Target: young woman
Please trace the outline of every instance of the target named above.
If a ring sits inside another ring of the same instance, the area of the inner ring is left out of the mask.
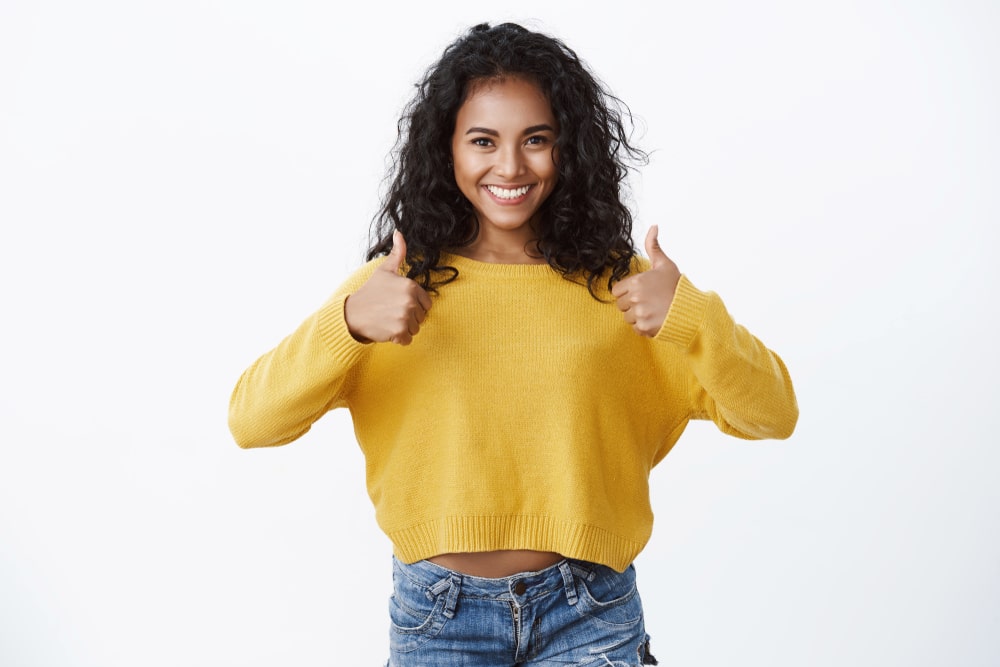
[[[349,408],[366,462],[368,488],[379,524],[394,544],[390,665],[653,665],[631,564],[651,535],[648,472],[669,452],[690,419],[711,419],[726,433],[748,439],[789,437],[799,414],[791,383],[782,360],[731,318],[717,294],[697,289],[658,245],[654,226],[644,242],[649,259],[638,257],[631,238],[633,221],[620,196],[629,161],[644,155],[629,144],[620,106],[563,42],[512,24],[480,25],[452,44],[426,75],[402,119],[391,185],[375,225],[367,263],[343,284],[326,304],[243,374],[231,398],[230,427],[240,447],[278,446],[293,441],[331,408]]]

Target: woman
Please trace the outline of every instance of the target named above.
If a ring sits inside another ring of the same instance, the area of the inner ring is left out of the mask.
[[[629,144],[619,106],[564,43],[513,24],[481,24],[453,43],[427,72],[402,119],[391,185],[375,225],[368,260],[323,307],[243,374],[232,396],[229,426],[242,447],[281,445],[296,439],[333,407],[348,407],[366,460],[367,484],[380,526],[394,544],[394,592],[391,602],[390,665],[653,664],[631,563],[651,535],[648,472],[669,452],[690,419],[711,419],[726,433],[747,439],[789,437],[799,414],[790,380],[782,360],[731,318],[717,295],[696,289],[659,246],[654,226],[645,240],[648,260],[638,257],[631,239],[631,214],[620,198],[628,162],[645,156]]]

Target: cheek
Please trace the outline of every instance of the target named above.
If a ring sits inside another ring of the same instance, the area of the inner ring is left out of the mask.
[[[475,156],[466,155],[459,153],[453,157],[454,170],[457,179],[466,180],[478,178],[482,170],[481,160],[477,160]]]
[[[477,176],[475,172],[466,168],[458,168],[456,165],[455,176],[456,181],[462,188],[471,187],[475,187],[478,180]]]
[[[558,173],[558,168],[553,155],[549,153],[541,154],[534,163],[534,170],[539,176],[548,180],[556,180]]]

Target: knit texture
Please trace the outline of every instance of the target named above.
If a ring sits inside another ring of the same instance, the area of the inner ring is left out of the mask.
[[[379,523],[402,561],[412,562],[444,553],[515,549],[550,551],[624,570],[648,542],[653,521],[648,488],[649,471],[670,451],[690,419],[712,419],[723,432],[748,439],[789,437],[799,415],[791,382],[782,360],[731,318],[717,294],[700,291],[682,276],[666,322],[655,338],[640,337],[625,323],[609,294],[605,303],[593,299],[583,285],[566,279],[546,265],[494,265],[447,254],[442,260],[459,269],[459,279],[440,288],[421,330],[409,346],[358,343],[351,337],[343,317],[344,300],[364,282],[383,259],[370,261],[351,277],[320,310],[243,374],[232,395],[229,426],[240,447],[280,446],[302,436],[318,418],[335,407],[349,408],[366,461],[367,487]],[[637,259],[636,270],[648,269],[648,262]]]

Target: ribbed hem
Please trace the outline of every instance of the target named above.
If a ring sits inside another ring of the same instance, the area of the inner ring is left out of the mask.
[[[336,359],[346,367],[355,363],[365,352],[370,344],[362,343],[353,338],[347,326],[344,316],[344,305],[349,294],[345,294],[331,300],[320,309],[317,314],[321,339]]]
[[[689,280],[686,276],[682,275],[678,283],[674,297],[663,325],[655,337],[658,340],[677,344],[686,348],[690,346],[702,324],[706,313],[711,293],[698,290]]]
[[[568,557],[606,565],[620,572],[625,570],[644,547],[649,538],[650,526],[641,541],[631,540],[599,527],[547,517],[531,516],[458,516],[432,520],[397,531],[386,532],[393,544],[395,556],[407,564],[445,553],[476,552],[510,549],[525,549],[556,552]]]

